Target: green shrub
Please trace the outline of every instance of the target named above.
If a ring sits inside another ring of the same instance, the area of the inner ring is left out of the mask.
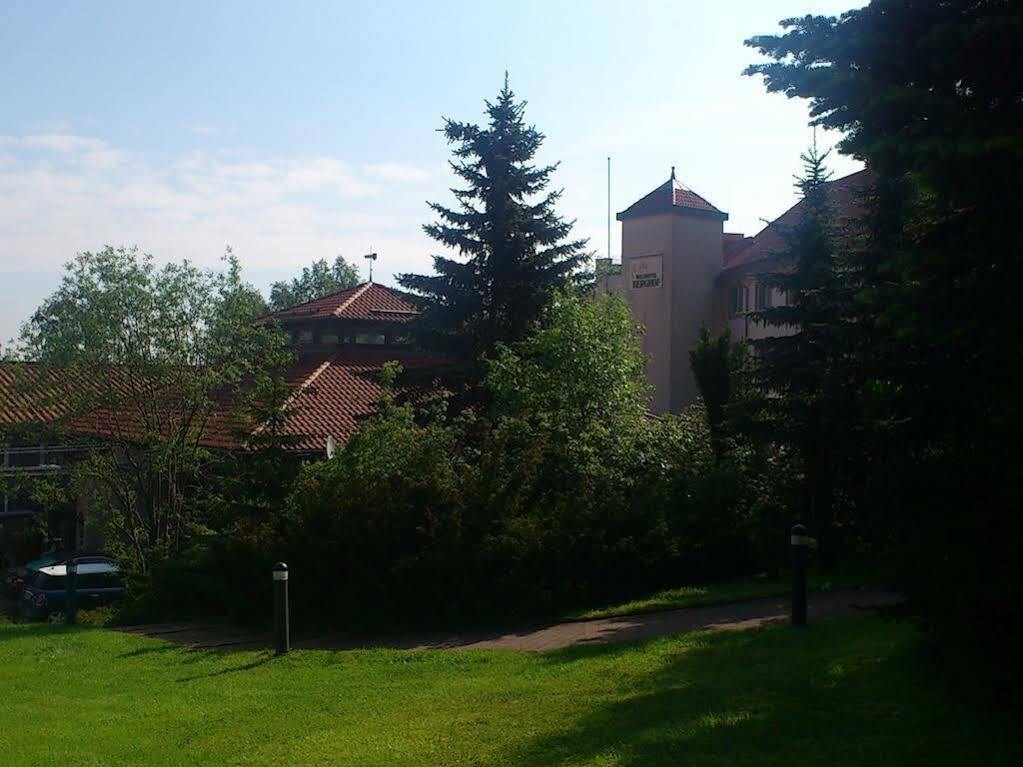
[[[293,621],[301,627],[382,622],[444,623],[543,614],[611,598],[628,597],[681,580],[733,576],[753,568],[746,468],[741,450],[717,456],[702,407],[677,416],[649,417],[638,329],[622,301],[561,297],[550,310],[543,327],[515,347],[498,347],[482,383],[485,402],[458,411],[444,395],[415,405],[398,402],[390,390],[398,370],[386,368],[379,409],[333,457],[302,468],[280,515],[259,514],[152,571],[148,591],[179,610],[267,620],[270,606],[268,570],[275,559],[289,562]]]
[[[355,436],[332,459],[307,467],[298,479],[288,505],[285,535],[297,587],[305,578],[310,596],[295,596],[306,601],[310,617],[338,604],[359,612],[428,611],[434,609],[422,600],[433,596],[434,587],[451,579],[456,591],[462,578],[458,568],[464,558],[463,520],[475,470],[461,439],[464,425],[449,423],[438,405],[423,415],[420,424],[411,405],[399,405],[387,394],[377,416],[366,421]]]
[[[294,594],[299,610],[328,617],[398,613],[408,619],[468,618],[544,613],[597,598],[632,594],[685,576],[732,575],[752,567],[745,531],[733,517],[742,497],[740,466],[715,459],[703,411],[653,419],[648,417],[638,330],[625,305],[616,299],[593,302],[564,296],[552,308],[544,327],[513,348],[501,347],[486,366],[487,407],[451,416],[443,399],[418,410],[385,394],[379,410],[333,458],[306,468],[290,497],[284,537],[296,579],[307,579],[303,595]]]

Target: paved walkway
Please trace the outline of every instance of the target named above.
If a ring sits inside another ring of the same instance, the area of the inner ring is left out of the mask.
[[[340,650],[372,647],[385,647],[401,649],[497,649],[545,651],[586,644],[637,640],[701,630],[740,630],[787,620],[789,613],[789,597],[772,597],[737,603],[687,608],[621,617],[567,622],[530,628],[515,633],[485,632],[461,634],[435,634],[398,637],[360,637],[339,633],[293,642],[295,648]],[[199,649],[256,649],[271,646],[269,635],[229,629],[224,626],[183,623],[126,627],[122,631],[147,635]],[[810,622],[824,618],[864,613],[899,601],[897,596],[887,592],[867,590],[843,590],[827,593],[813,593],[808,600],[808,617]]]

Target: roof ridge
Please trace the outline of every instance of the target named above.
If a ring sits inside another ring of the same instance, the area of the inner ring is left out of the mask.
[[[309,299],[272,311],[258,317],[253,321],[260,321],[275,317],[280,314],[302,308],[340,294],[355,290],[363,285],[357,285],[352,287],[342,288],[314,298]]]
[[[333,311],[333,315],[340,317],[343,311],[347,308],[370,287],[375,283],[368,281],[362,285],[349,297]]]
[[[680,212],[694,213],[698,215],[712,215],[727,220],[728,216],[705,197],[701,195],[673,175],[673,176],[636,201],[616,215],[617,220],[624,220],[628,218]],[[689,199],[685,200],[686,195]]]
[[[317,367],[313,372],[309,374],[301,384],[288,397],[283,407],[285,413],[294,404],[298,397],[306,391],[324,371],[332,365],[336,360],[338,354],[334,353]],[[262,432],[267,426],[265,421],[252,430],[252,435],[254,436]]]
[[[297,393],[300,393],[312,385],[315,381],[323,372],[327,368],[336,361],[338,354],[335,352],[317,367],[300,385]]]

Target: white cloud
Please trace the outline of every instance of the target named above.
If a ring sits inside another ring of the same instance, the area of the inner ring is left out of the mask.
[[[93,151],[105,149],[107,145],[102,140],[63,133],[50,133],[48,134],[38,134],[20,137],[6,136],[0,138],[0,145],[6,144],[10,146],[36,150],[47,150],[66,154],[77,151]]]
[[[399,163],[380,163],[365,166],[365,172],[370,176],[385,182],[408,183],[419,183],[427,180],[432,176],[429,172],[420,167],[412,165]]]
[[[209,264],[219,258],[222,245],[213,252],[203,252],[208,242],[249,241],[253,247],[245,259],[257,267],[278,262],[284,241],[297,236],[321,243],[317,250],[337,248],[329,244],[354,236],[370,240],[403,227],[415,233],[416,220],[399,224],[387,209],[402,206],[389,181],[422,182],[431,174],[415,166],[395,163],[353,164],[334,157],[252,159],[198,151],[160,164],[110,146],[101,140],[61,133],[20,137],[0,136],[0,272],[15,272],[24,268],[57,267],[79,250],[96,248],[106,243],[134,243],[170,258],[187,257]],[[421,209],[421,189],[408,196]]]
[[[231,244],[258,285],[286,277],[315,258],[331,258],[339,252],[361,263],[359,256],[371,247],[381,253],[377,280],[393,272],[429,270],[429,253],[435,249],[419,228],[429,215],[421,200],[439,190],[424,191],[422,185],[437,174],[416,166],[391,162],[360,164],[333,157],[253,157],[237,152],[192,152],[160,161],[116,148],[101,140],[63,132],[24,136],[0,136],[0,306],[0,337],[10,336],[27,314],[24,304],[34,306],[58,283],[60,267],[79,251],[99,249],[105,245],[135,244],[163,261],[186,258],[203,265],[217,265],[226,244]]]

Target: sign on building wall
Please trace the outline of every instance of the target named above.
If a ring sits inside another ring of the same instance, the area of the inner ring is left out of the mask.
[[[660,255],[650,256],[632,257],[629,262],[630,283],[633,289],[661,287],[662,283],[662,263],[663,257]]]

